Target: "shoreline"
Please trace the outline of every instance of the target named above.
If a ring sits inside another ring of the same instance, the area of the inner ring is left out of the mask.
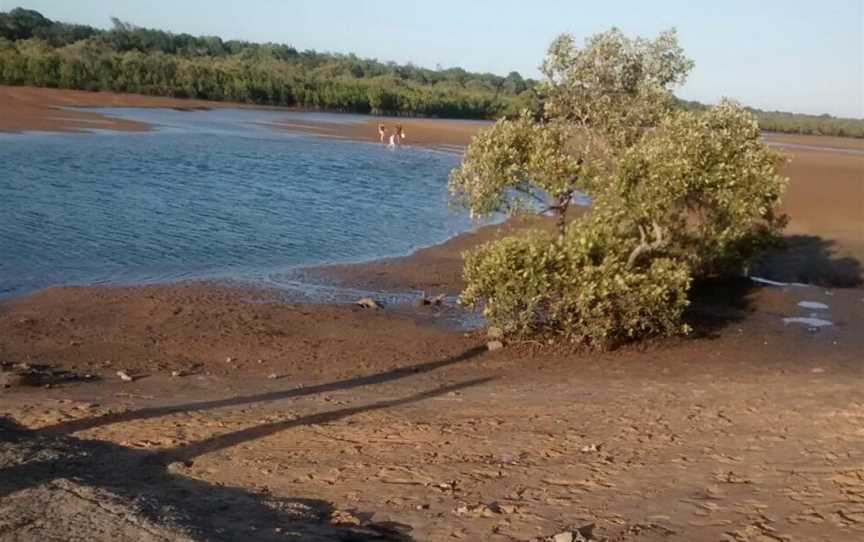
[[[792,145],[780,149],[792,158],[781,172],[792,180],[784,198],[783,209],[791,218],[785,234],[792,248],[784,254],[772,256],[776,264],[758,267],[759,274],[773,274],[776,280],[820,283],[848,286],[860,284],[863,275],[860,264],[864,259],[864,140],[815,136],[800,136],[766,133],[766,140],[776,145]],[[89,112],[63,111],[63,117],[46,118],[59,107],[131,107],[199,109],[204,108],[252,108],[291,112],[296,109],[123,94],[24,87],[0,86],[0,133],[16,126],[42,127],[50,130],[79,131],[94,127],[94,119],[100,128],[129,131],[151,130],[148,125]],[[299,274],[318,273],[346,285],[405,290],[440,290],[451,294],[461,289],[461,251],[507,232],[515,221],[509,218],[503,225],[480,226],[429,247],[419,247],[407,255],[372,259],[355,263],[337,263],[296,266]],[[433,119],[361,117],[343,122],[289,119],[261,124],[275,130],[283,130],[321,137],[377,142],[376,124],[381,121],[388,125],[402,124],[407,136],[406,145],[414,145],[452,152],[462,149],[485,122]],[[15,115],[4,115],[10,110],[16,110]]]
[[[864,350],[864,289],[838,289],[834,271],[848,272],[822,237],[843,229],[855,207],[847,201],[819,203],[819,187],[826,182],[846,191],[831,199],[852,199],[858,158],[802,151],[789,209],[797,209],[796,232],[818,231],[817,239],[774,266],[775,271],[812,271],[832,288],[744,284],[742,290],[714,292],[697,301],[699,328],[693,336],[628,345],[611,352],[585,352],[568,346],[515,341],[489,352],[484,334],[440,325],[455,305],[416,307],[412,302],[378,311],[348,304],[294,302],[269,289],[200,282],[129,286],[58,286],[0,302],[0,377],[16,365],[60,375],[60,380],[0,387],[0,472],[0,514],[12,517],[12,534],[68,538],[69,515],[127,529],[129,538],[185,539],[182,523],[223,526],[222,539],[277,540],[296,532],[310,539],[331,540],[360,527],[393,540],[544,540],[574,525],[596,525],[596,539],[654,542],[670,539],[720,540],[732,533],[851,540],[863,531],[853,497],[860,492],[864,409],[860,352]],[[536,217],[483,226],[404,256],[359,263],[304,267],[308,274],[351,285],[444,293],[461,290],[461,251],[519,228],[551,226],[551,221]],[[806,319],[814,304],[828,306],[819,314],[833,325],[815,330],[793,322]],[[140,519],[141,499],[160,507],[156,527]],[[395,525],[411,536],[390,537]],[[96,505],[110,498],[111,511]]]

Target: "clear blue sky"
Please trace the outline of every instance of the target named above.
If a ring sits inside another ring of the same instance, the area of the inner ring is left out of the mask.
[[[697,62],[688,84],[678,93],[682,97],[712,103],[725,96],[762,108],[864,118],[864,0],[727,0],[712,2],[689,0],[523,0],[111,0],[0,0],[0,11],[20,6],[38,10],[49,18],[107,28],[111,15],[140,26],[234,39],[283,42],[302,49],[348,53],[403,63],[410,61],[422,66],[460,66],[469,70],[505,74],[513,70],[535,78],[546,46],[557,33],[568,31],[581,38],[616,25],[631,35],[651,36],[668,27],[677,27],[684,50]]]

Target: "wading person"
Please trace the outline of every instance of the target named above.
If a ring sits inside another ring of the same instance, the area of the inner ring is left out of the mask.
[[[397,146],[400,146],[404,137],[404,133],[401,125],[397,125],[395,128],[394,133],[390,135],[389,147],[393,148]]]
[[[382,144],[386,142],[387,136],[387,130],[384,124],[383,123],[379,123],[378,125],[378,129],[379,139]]]

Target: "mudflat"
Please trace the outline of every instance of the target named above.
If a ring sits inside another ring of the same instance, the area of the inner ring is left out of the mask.
[[[861,540],[864,536],[864,365],[864,289],[860,289],[862,158],[855,154],[794,147],[785,172],[792,179],[786,201],[791,249],[768,256],[760,269],[770,278],[811,283],[766,285],[749,281],[699,286],[690,315],[695,335],[596,354],[524,341],[489,352],[483,332],[456,329],[443,318],[458,311],[449,297],[440,305],[397,305],[374,310],[351,305],[289,304],[276,292],[199,284],[129,287],[61,287],[0,303],[0,361],[5,374],[25,374],[0,391],[0,540],[546,540],[561,532],[590,533],[595,540],[666,541]],[[308,270],[311,275],[380,290],[455,294],[461,286],[461,251],[518,227],[546,227],[541,219],[483,228],[407,257],[361,265]],[[411,143],[456,145],[477,124],[400,119]],[[327,126],[338,136],[376,139],[375,121]],[[818,138],[781,136],[806,147],[846,146]],[[821,328],[807,318],[831,323]]]
[[[853,541],[864,535],[861,508],[864,497],[864,393],[860,385],[864,291],[746,285],[733,297],[728,291],[706,292],[698,307],[698,336],[600,354],[587,354],[523,343],[488,353],[482,333],[465,334],[428,323],[423,314],[345,306],[291,305],[265,294],[194,285],[129,288],[59,288],[5,303],[0,310],[0,359],[36,367],[44,363],[79,376],[80,381],[39,382],[40,387],[15,387],[0,393],[0,412],[20,426],[0,432],[0,532],[12,539],[110,539],[92,533],[115,532],[113,539],[278,540],[291,533],[303,540],[535,540],[594,523],[597,540],[759,540],[766,536]],[[809,316],[801,301],[824,303],[833,326],[816,331],[781,318]]]
[[[46,131],[55,132],[75,132],[99,129],[122,131],[143,131],[151,129],[147,124],[115,118],[97,113],[78,111],[67,108],[126,107],[153,107],[191,109],[224,106],[222,103],[151,96],[105,92],[92,92],[75,90],[9,86],[0,85],[0,132]]]

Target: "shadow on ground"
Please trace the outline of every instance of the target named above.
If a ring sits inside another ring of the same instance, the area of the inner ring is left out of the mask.
[[[685,319],[693,329],[693,336],[699,338],[717,338],[721,329],[733,323],[742,321],[753,311],[750,300],[750,294],[754,291],[755,285],[749,278],[736,278],[697,281],[693,284],[690,295],[691,303],[686,312]]]
[[[330,393],[364,386],[381,384],[411,376],[429,372],[466,361],[483,353],[487,348],[478,346],[469,349],[460,354],[440,360],[433,361],[396,368],[388,371],[317,385],[270,392],[248,396],[242,396],[216,400],[148,408],[67,422],[44,428],[43,432],[59,436],[115,423],[121,423],[170,415],[179,413],[198,412],[221,408],[301,397],[322,393]]]
[[[478,379],[440,387],[405,397],[254,426],[173,448],[154,451],[134,449],[103,441],[80,439],[69,436],[72,432],[97,426],[170,414],[273,400],[385,382],[467,360],[483,351],[472,348],[459,356],[367,376],[301,389],[126,413],[65,424],[34,431],[23,428],[10,419],[0,417],[0,536],[11,535],[24,540],[30,533],[39,539],[164,540],[154,529],[168,529],[170,539],[210,540],[411,541],[410,527],[399,523],[370,521],[371,515],[356,511],[334,515],[334,507],[324,500],[297,498],[277,498],[237,488],[218,486],[183,474],[199,456],[304,425],[330,423],[356,414],[406,405],[485,383],[492,379]]]
[[[849,256],[837,256],[837,243],[817,236],[801,235],[784,237],[784,246],[768,253],[753,266],[752,274],[783,282],[797,282],[816,285],[824,287],[844,288],[861,286],[864,282],[864,270],[859,260]]]
[[[796,282],[836,288],[861,286],[863,269],[860,262],[852,257],[838,257],[835,253],[835,242],[814,236],[795,235],[784,238],[783,246],[767,253],[751,267],[751,275],[781,282]],[[733,278],[720,280],[701,280],[694,283],[691,292],[691,303],[686,315],[686,320],[694,330],[694,336],[704,338],[717,337],[721,329],[733,323],[742,321],[752,312],[751,297],[757,286],[749,278]]]

